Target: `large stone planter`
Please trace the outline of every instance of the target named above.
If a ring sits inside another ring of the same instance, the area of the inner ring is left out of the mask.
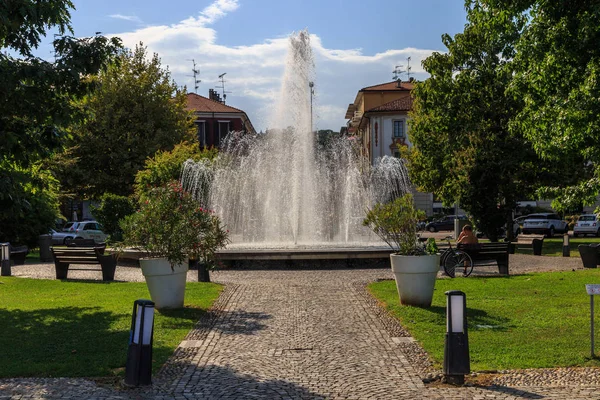
[[[394,274],[397,288],[401,304],[422,307],[430,307],[431,305],[437,274],[440,268],[440,255],[407,256],[390,254],[392,271]]]
[[[140,258],[139,262],[149,290],[151,298],[157,309],[167,309],[182,308],[184,304],[185,289],[188,266],[187,262],[175,266],[173,271],[169,263],[166,259],[154,258]]]

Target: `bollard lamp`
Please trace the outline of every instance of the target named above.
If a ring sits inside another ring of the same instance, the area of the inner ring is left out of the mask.
[[[565,233],[563,237],[563,257],[570,257],[570,243],[569,245],[570,238],[568,234],[569,233]]]
[[[11,276],[10,248],[10,243],[0,243],[0,276]]]
[[[149,300],[139,299],[134,302],[126,367],[125,384],[129,386],[151,385],[152,360],[153,328],[155,303]]]
[[[470,363],[468,343],[467,323],[466,314],[466,296],[464,292],[460,291],[447,291],[446,318],[446,331],[444,353],[444,360],[443,371],[447,382],[453,384],[463,384],[465,375],[470,373]]]

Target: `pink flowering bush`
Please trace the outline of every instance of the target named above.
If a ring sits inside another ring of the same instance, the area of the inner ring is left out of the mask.
[[[178,264],[185,262],[190,258],[201,260],[210,267],[214,267],[214,257],[216,250],[223,247],[229,242],[228,233],[221,225],[220,219],[212,211],[201,208],[189,193],[185,192],[178,182],[172,182],[164,186],[152,189],[141,203],[139,210],[126,218],[120,223],[124,233],[124,245],[145,250],[149,257],[166,258],[173,267]]]

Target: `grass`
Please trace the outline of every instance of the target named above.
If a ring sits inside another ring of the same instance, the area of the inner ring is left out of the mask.
[[[11,377],[103,377],[124,374],[133,304],[134,300],[150,297],[145,283],[96,282],[39,280],[9,277],[1,277],[0,282],[0,361],[0,378]],[[195,282],[186,285],[186,308],[179,310],[157,312],[155,319],[153,355],[153,369],[155,373],[173,352],[177,345],[212,304],[222,290],[221,285]]]
[[[369,290],[402,324],[417,339],[439,367],[443,361],[445,326],[445,292],[449,290],[462,290],[467,296],[468,333],[472,371],[579,366],[600,366],[600,359],[590,357],[590,300],[585,290],[585,284],[600,283],[600,270],[584,270],[586,271],[544,273],[506,277],[483,278],[475,277],[437,280],[432,307],[428,308],[400,306],[394,281],[381,281],[369,285]],[[596,328],[596,339],[600,336]]]

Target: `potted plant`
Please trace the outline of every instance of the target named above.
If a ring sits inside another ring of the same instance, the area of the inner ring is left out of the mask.
[[[225,246],[228,240],[228,234],[221,226],[219,218],[210,211],[200,207],[190,194],[184,191],[178,182],[171,182],[164,186],[152,189],[135,213],[125,218],[121,224],[123,231],[125,246],[142,249],[147,255],[139,260],[152,299],[157,309],[178,308],[183,306],[189,258],[202,258],[204,262],[212,263],[215,251],[219,248]]]
[[[418,232],[418,223],[424,212],[415,209],[412,194],[407,194],[388,203],[377,204],[367,212],[363,225],[368,226],[385,242],[393,249],[394,253],[390,255],[392,271],[394,274],[401,304],[414,306],[427,307],[431,305],[437,274],[439,270],[439,256],[437,247],[433,238],[426,243],[420,243]]]

